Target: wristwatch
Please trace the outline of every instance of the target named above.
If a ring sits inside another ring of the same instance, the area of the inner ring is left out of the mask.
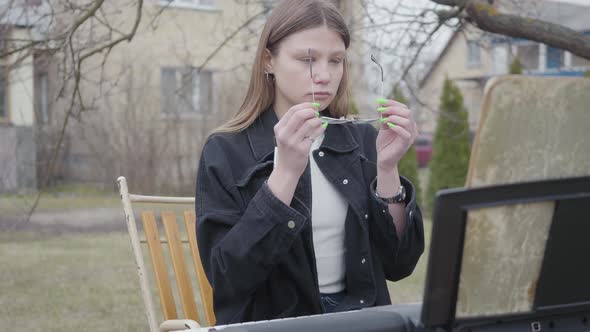
[[[389,204],[400,203],[404,202],[406,197],[406,191],[404,186],[402,185],[401,184],[398,193],[392,197],[380,197],[378,193],[375,190],[375,195],[377,199],[385,204]]]

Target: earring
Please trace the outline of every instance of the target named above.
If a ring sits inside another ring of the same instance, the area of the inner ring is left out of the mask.
[[[269,76],[272,76],[272,81],[275,81],[276,80],[273,74],[268,72],[265,68],[264,73],[266,77],[266,81],[269,81]]]

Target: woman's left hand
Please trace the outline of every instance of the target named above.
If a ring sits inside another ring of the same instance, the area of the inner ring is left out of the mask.
[[[376,142],[377,156],[377,166],[382,169],[392,169],[397,166],[402,157],[409,149],[413,143],[418,133],[416,124],[414,120],[411,112],[405,104],[392,100],[387,99],[380,106],[378,110],[383,118]]]

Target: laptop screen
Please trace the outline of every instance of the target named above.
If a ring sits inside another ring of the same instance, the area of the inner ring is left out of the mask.
[[[548,201],[469,210],[466,217],[464,246],[463,250],[455,317],[460,318],[532,312],[536,290],[554,209],[556,202]]]

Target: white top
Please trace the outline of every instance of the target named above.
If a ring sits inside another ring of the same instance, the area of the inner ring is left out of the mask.
[[[344,198],[322,173],[318,167],[312,155],[313,151],[319,148],[324,138],[323,134],[314,141],[310,150],[310,160],[312,191],[312,226],[314,247],[320,293],[336,293],[345,289],[345,255],[346,249],[344,244],[345,230],[345,221],[347,213],[348,204]],[[321,158],[324,153],[319,153]]]

